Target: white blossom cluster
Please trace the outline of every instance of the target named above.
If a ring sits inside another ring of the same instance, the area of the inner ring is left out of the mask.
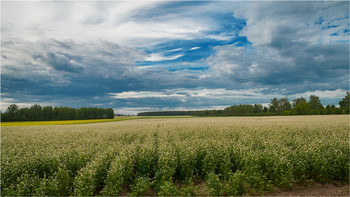
[[[17,196],[40,195],[58,196],[129,195],[139,196],[148,195],[229,195],[262,194],[271,190],[273,185],[284,188],[291,187],[293,183],[304,184],[312,180],[320,182],[338,181],[348,183],[349,171],[349,120],[347,115],[334,116],[259,117],[240,117],[169,119],[142,119],[119,122],[88,125],[21,127],[3,127],[1,135],[1,195]],[[199,190],[197,185],[204,182],[205,191]]]

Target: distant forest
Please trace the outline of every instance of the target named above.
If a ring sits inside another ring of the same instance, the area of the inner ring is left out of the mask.
[[[279,98],[281,99],[273,98],[270,103],[268,108],[260,104],[243,104],[230,106],[222,110],[212,110],[190,111],[168,111],[146,112],[138,113],[138,116],[179,116],[183,115],[198,116],[260,116],[283,115],[306,115],[339,114],[349,114],[349,104],[350,92],[347,92],[345,97],[339,102],[339,107],[332,105],[327,105],[325,108],[321,103],[319,97],[312,95],[310,96],[308,101],[302,97],[296,99],[291,102],[286,98]],[[1,122],[22,121],[40,121],[63,120],[74,120],[97,119],[113,119],[115,115],[112,108],[83,107],[79,109],[67,107],[57,107],[47,106],[41,107],[40,105],[36,104],[28,108],[19,108],[16,104],[12,104],[7,108],[6,112],[1,113]]]
[[[349,114],[349,92],[347,92],[345,97],[339,102],[339,108],[334,105],[328,105],[325,107],[321,104],[321,100],[317,96],[313,95],[310,96],[308,101],[302,97],[296,99],[291,102],[286,98],[279,98],[281,99],[273,98],[270,103],[268,107],[264,107],[260,104],[248,104],[234,105],[226,108],[222,110],[212,110],[190,111],[167,111],[145,112],[138,113],[138,116],[179,116],[183,115],[198,116],[260,116],[283,115],[315,115],[338,114]]]
[[[114,112],[112,108],[106,108],[86,107],[88,108],[83,107],[79,109],[67,107],[57,107],[47,106],[41,107],[40,105],[36,104],[28,108],[19,108],[16,104],[12,104],[7,108],[6,112],[1,114],[1,122],[22,121],[41,121],[64,120],[74,120],[97,119],[114,119]]]

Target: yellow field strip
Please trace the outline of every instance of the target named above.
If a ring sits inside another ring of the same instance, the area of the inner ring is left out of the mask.
[[[119,116],[114,119],[99,119],[79,120],[70,120],[50,121],[29,121],[9,122],[1,122],[1,127],[25,126],[34,126],[61,125],[82,124],[97,123],[110,122],[127,120],[136,119],[154,119],[175,118],[192,118],[195,116]]]
[[[12,122],[1,122],[1,126],[3,127],[20,126],[35,126],[54,125],[61,125],[80,124],[98,123],[107,122],[120,121],[124,120],[135,119],[131,117],[121,117],[123,118],[109,119],[99,119],[81,120],[71,120],[53,121],[30,121]]]

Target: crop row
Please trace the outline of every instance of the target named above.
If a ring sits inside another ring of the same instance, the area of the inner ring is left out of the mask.
[[[163,125],[143,120],[135,125],[125,122],[119,125],[87,127],[81,126],[17,128],[7,128],[2,131],[1,177],[2,195],[50,195],[61,196],[74,195],[81,196],[104,195],[160,195],[164,196],[173,195],[238,195],[270,192],[273,185],[287,189],[295,183],[304,184],[311,180],[320,182],[339,181],[347,184],[349,175],[349,126],[347,120],[337,119],[332,122],[326,122],[318,120],[309,120],[308,124],[300,124],[296,122],[271,120],[267,123],[256,121],[239,122],[218,118],[216,122],[209,122],[197,120],[188,120],[180,124],[169,119]],[[204,187],[205,192],[198,187]]]

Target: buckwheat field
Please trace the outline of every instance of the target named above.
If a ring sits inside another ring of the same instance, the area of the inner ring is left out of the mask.
[[[129,195],[139,196],[146,195],[231,195],[262,194],[272,191],[274,187],[289,188],[294,184],[307,184],[311,181],[326,183],[334,181],[345,183],[349,183],[349,115],[335,115],[329,116],[259,117],[244,117],[140,119],[94,124],[14,127],[1,127],[1,195],[52,195],[56,196]]]

